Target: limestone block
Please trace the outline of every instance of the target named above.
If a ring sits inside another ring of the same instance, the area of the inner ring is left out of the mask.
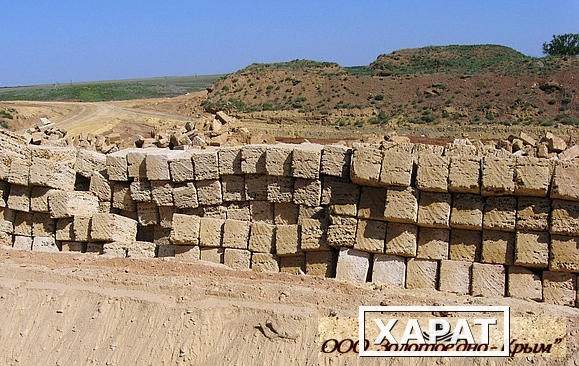
[[[259,174],[263,175],[267,174],[265,160],[267,145],[261,145],[257,144],[255,145],[246,145],[241,148],[241,169],[242,173],[247,174]]]
[[[267,253],[271,253],[274,249],[275,225],[274,225],[259,221],[251,222],[251,227],[249,239],[249,250],[253,252]]]
[[[459,229],[482,230],[484,205],[484,200],[482,196],[470,194],[454,194],[453,196],[450,220],[450,227]]]
[[[252,175],[245,175],[245,195],[247,200],[258,200],[264,201],[268,199],[268,175],[263,175],[254,174]]]
[[[214,180],[219,179],[219,170],[217,150],[210,148],[200,150],[191,150],[194,169],[194,176],[196,181],[205,180]]]
[[[94,171],[92,175],[90,180],[89,191],[98,197],[99,201],[104,202],[110,202],[112,199],[112,189],[109,181],[107,177],[99,172]]]
[[[86,246],[85,253],[89,253],[99,255],[103,254],[104,248],[103,249],[104,244],[102,243],[95,243],[89,242],[91,243],[86,243]]]
[[[525,197],[518,197],[516,227],[518,230],[549,231],[549,216],[551,209],[551,200],[547,198]]]
[[[30,207],[31,187],[27,186],[22,186],[14,184],[10,186],[10,191],[7,202],[7,207],[13,210],[25,212],[30,212]]]
[[[224,202],[246,201],[245,190],[245,179],[243,175],[221,175],[222,198]]]
[[[428,192],[421,192],[419,201],[418,216],[417,222],[419,226],[438,228],[448,228],[449,224],[451,207],[451,194],[446,193]]]
[[[279,257],[276,256],[270,253],[252,253],[251,258],[251,270],[258,272],[273,272],[275,273],[280,272],[279,263]]]
[[[417,252],[417,247],[418,227],[411,224],[397,223],[389,222],[387,226],[385,244],[385,253],[405,257],[415,257]]]
[[[567,200],[579,201],[579,166],[573,161],[557,161],[555,165],[551,189],[551,198],[555,198]]]
[[[195,180],[194,167],[192,158],[193,150],[187,150],[171,157],[168,162],[169,162],[169,168],[172,181],[178,183],[184,182],[191,181]]]
[[[407,260],[406,285],[406,289],[436,289],[438,280],[438,261],[426,260],[422,259],[411,258]]]
[[[218,151],[219,174],[223,176],[224,175],[234,175],[243,174],[241,167],[241,147],[221,147]]]
[[[47,252],[58,252],[60,251],[57,245],[54,237],[45,237],[37,236],[33,238],[32,246],[32,250],[34,251]]]
[[[295,274],[293,275],[305,274],[305,253],[298,256],[294,256],[280,257],[280,272],[284,273]]]
[[[292,203],[287,203],[274,203],[274,223],[280,225],[289,225],[298,223],[299,210],[300,206]]]
[[[525,156],[517,156],[514,169],[514,181],[515,185],[514,190],[514,195],[527,196],[547,197],[551,181],[552,171],[552,163],[548,160]]]
[[[116,152],[106,155],[106,162],[108,178],[113,181],[128,181],[128,169],[127,156],[128,150],[121,150]]]
[[[103,171],[107,169],[106,159],[106,155],[102,153],[96,151],[85,149],[78,149],[75,161],[74,170],[79,174],[86,178],[91,178],[94,171]]]
[[[267,147],[265,155],[265,167],[268,176],[279,176],[292,177],[292,158],[294,147],[294,145],[284,144],[276,144]]]
[[[230,219],[246,221],[251,221],[250,207],[248,202],[232,202],[227,205],[226,210],[226,219]]]
[[[196,245],[174,245],[174,257],[180,260],[200,260],[200,247]]]
[[[14,239],[12,234],[1,231],[0,232],[0,246],[12,247]]]
[[[158,248],[158,256],[161,257],[159,250],[163,249],[167,249],[173,253],[169,254],[163,256],[174,256],[174,249],[168,248],[171,247],[175,247],[171,242],[170,238],[172,229],[170,228],[165,228],[159,225],[152,226],[153,230],[153,242],[159,246]],[[163,245],[168,247],[167,248],[159,248],[159,247]]]
[[[543,300],[545,303],[559,305],[574,307],[576,303],[577,292],[576,279],[576,275],[570,273],[543,271],[542,274],[542,284]]]
[[[24,250],[32,250],[33,240],[33,238],[28,236],[23,236],[15,235],[14,238],[13,248],[15,249]]]
[[[481,254],[481,262],[486,263],[511,265],[514,263],[515,241],[515,233],[487,230],[483,230],[483,238]]]
[[[416,181],[416,187],[422,191],[435,192],[447,192],[449,169],[449,157],[432,154],[419,154]]]
[[[113,182],[111,187],[112,191],[112,207],[118,209],[125,211],[136,211],[136,202],[131,198],[130,183],[128,182]]]
[[[181,153],[180,151],[160,150],[149,150],[145,158],[146,176],[148,180],[155,181],[170,181],[171,179],[169,163],[169,159]]]
[[[327,225],[323,222],[317,219],[302,219],[300,226],[301,233],[300,237],[301,241],[301,249],[305,251],[325,251],[330,250],[326,240],[326,235]],[[306,264],[308,258],[306,254]]]
[[[86,243],[84,243],[73,241],[65,241],[61,242],[61,251],[64,252],[86,252]]]
[[[417,251],[416,258],[436,260],[448,259],[450,236],[450,231],[443,229],[437,229],[421,227],[418,232]]]
[[[115,214],[99,213],[92,215],[90,236],[92,240],[97,241],[114,242],[112,241],[127,242],[131,242],[136,239],[137,229],[137,223],[135,220]]]
[[[142,149],[127,149],[126,152],[127,174],[129,178],[135,178],[146,179],[147,175],[146,166],[146,157],[150,149]]]
[[[469,294],[470,292],[472,263],[465,261],[442,260],[440,263],[440,273],[439,290],[441,291],[462,294]]]
[[[79,191],[73,192],[57,191],[51,192],[48,198],[50,214],[52,218],[62,218],[71,217],[76,215],[85,216],[90,216],[98,211],[99,204],[98,199],[95,195],[90,192]]]
[[[293,203],[300,205],[304,205],[312,207],[316,207],[320,205],[321,191],[321,181],[317,180],[313,180],[297,178],[294,184],[294,188]]]
[[[335,215],[330,216],[330,224],[327,230],[327,236],[326,240],[328,245],[335,248],[346,247],[353,247],[356,242],[357,223],[357,219],[352,217],[347,217]]]
[[[524,299],[536,300],[537,301],[542,301],[542,284],[540,276],[525,268],[516,266],[509,266],[508,271],[508,277],[507,296]]]
[[[197,208],[199,206],[197,194],[197,190],[193,182],[189,182],[176,185],[173,191],[173,196],[174,206],[179,209]]]
[[[224,248],[209,248],[201,247],[200,250],[200,259],[206,261],[214,263],[223,263],[224,259]]]
[[[274,203],[281,202],[292,202],[293,196],[293,191],[294,181],[292,177],[287,177],[267,176],[267,200]]]
[[[91,235],[92,221],[92,217],[73,216],[73,226],[74,240],[78,242],[85,242],[92,241]]]
[[[379,186],[379,180],[382,163],[382,152],[378,146],[363,144],[354,144],[350,174],[350,177],[353,183],[366,186]]]
[[[505,269],[504,265],[475,263],[472,264],[472,273],[471,294],[472,296],[495,297],[503,297],[505,294],[505,288],[506,282]]]
[[[25,157],[10,153],[6,153],[8,156],[7,162],[8,166],[8,172],[6,175],[6,181],[12,184],[27,185],[29,184],[30,172],[31,165],[32,163],[30,158]],[[38,174],[38,163],[35,169],[35,174]]]
[[[73,191],[76,179],[76,173],[73,168],[69,167],[67,164],[62,162],[39,158],[33,158],[30,168],[30,177],[29,181],[31,185],[36,185],[45,186],[57,189],[69,191]]]
[[[480,194],[480,180],[481,160],[477,158],[462,156],[452,156],[450,159],[448,183],[448,190],[451,192]]]
[[[392,148],[384,151],[384,153],[379,180],[380,185],[388,187],[396,186],[403,187],[407,187],[411,185],[413,169],[413,159],[412,154],[405,150]]]
[[[300,242],[299,233],[300,235],[299,225],[276,225],[275,236],[275,240],[276,254],[281,257],[284,256],[294,256],[301,253]]]
[[[384,212],[384,217],[387,221],[405,223],[416,223],[419,209],[418,200],[418,191],[414,188],[410,187],[406,188],[392,187],[387,190],[385,207]]]
[[[549,260],[549,244],[550,240],[548,232],[518,231],[516,234],[514,264],[518,266],[522,266],[530,268],[547,268]]]
[[[551,224],[551,233],[554,234],[566,235],[579,236],[579,204],[573,201],[567,201],[556,199],[552,201]]]
[[[18,212],[5,208],[0,208],[0,232],[4,232],[12,234],[13,233],[14,225],[16,214]]]
[[[65,218],[56,220],[56,226],[55,239],[58,241],[64,241],[69,242],[74,241],[73,218],[69,217],[70,218]]]
[[[379,284],[386,285],[390,287],[403,288],[405,287],[406,268],[406,261],[404,257],[386,254],[375,254],[372,269],[372,282]]]
[[[50,217],[50,215],[46,213],[33,213],[32,230],[32,236],[51,237],[55,237],[56,225],[56,220]]]
[[[306,268],[305,272],[307,275],[333,278],[336,274],[336,267],[337,257],[335,251],[311,251],[305,253],[305,260],[306,258],[305,268]]]
[[[513,197],[486,197],[483,218],[483,229],[495,230],[513,232],[515,231],[517,200]]]
[[[172,228],[173,218],[173,216],[175,212],[175,208],[171,206],[160,206],[158,207],[159,215],[159,225],[164,228]]]
[[[224,222],[226,220],[214,218],[200,217],[199,234],[199,245],[202,247],[218,247],[222,246],[222,237]]]
[[[555,235],[551,235],[551,242],[549,264],[549,270],[559,272],[570,272],[579,273],[579,237],[574,237]]]
[[[358,226],[356,236],[356,240],[354,244],[354,249],[374,253],[384,253],[387,223],[381,221],[360,219],[358,222]]]
[[[30,149],[31,157],[33,160],[37,158],[58,161],[67,166],[71,168],[74,168],[76,162],[77,154],[77,150],[72,147],[62,147],[46,145],[29,145],[28,148]]]
[[[32,236],[33,213],[28,212],[16,211],[14,216],[13,231],[14,235],[23,236]]]
[[[514,179],[514,160],[509,158],[498,158],[487,156],[483,160],[481,194],[488,196],[496,196],[509,195],[513,193],[515,188]]]
[[[45,187],[34,186],[31,190],[30,205],[30,210],[34,212],[49,212],[49,205],[48,198],[51,193],[57,191],[51,188]]]
[[[118,242],[111,242],[109,243],[104,243],[103,246],[103,256],[109,257],[112,258],[125,258],[127,257],[128,249],[128,243]]]
[[[367,280],[370,263],[372,255],[369,253],[349,248],[340,248],[340,250],[336,267],[336,279],[356,283],[363,283]]]
[[[222,246],[227,248],[248,249],[248,244],[250,233],[250,222],[237,220],[225,219],[223,227],[223,239]]]
[[[363,187],[361,188],[361,192],[358,210],[358,218],[366,218],[376,220],[384,220],[384,213],[386,205],[386,189],[378,187]]]
[[[10,185],[8,182],[0,180],[0,208],[5,207],[6,207],[9,194],[10,190]]]
[[[137,213],[138,221],[139,225],[145,226],[152,225],[158,225],[159,221],[158,209],[156,205],[152,202],[138,202],[137,205]]]
[[[292,154],[292,176],[297,178],[310,179],[314,180],[319,178],[320,167],[323,145],[304,143],[303,144],[297,145]]]
[[[326,145],[323,149],[321,159],[320,173],[331,176],[345,178],[350,178],[350,166],[352,153],[352,149],[346,146],[340,145]]]
[[[453,229],[450,236],[449,255],[449,259],[455,261],[481,262],[482,238],[482,232],[477,231]]]
[[[359,200],[361,190],[360,186],[352,183],[347,180],[339,178],[325,176],[323,180],[321,199],[321,205],[330,205],[335,214],[339,214],[357,216],[357,207]],[[383,218],[383,212],[379,215]]]
[[[227,266],[234,269],[251,269],[251,252],[248,250],[239,249],[225,248],[224,250],[223,263]]]
[[[314,207],[304,206],[299,206],[295,205],[298,207],[298,225],[305,219],[315,219],[319,220],[327,225],[329,222],[329,217],[326,211],[327,211],[325,207],[321,206]]]
[[[250,210],[252,221],[262,221],[270,224],[274,224],[274,204],[267,201],[250,201]]]
[[[219,180],[204,180],[195,182],[196,187],[197,191],[198,201],[199,205],[217,205],[223,203],[222,199],[221,190],[222,192],[221,183]]]

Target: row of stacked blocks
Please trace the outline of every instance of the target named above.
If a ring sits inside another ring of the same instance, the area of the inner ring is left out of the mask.
[[[579,266],[579,168],[574,161],[557,161],[509,155],[499,150],[480,151],[472,146],[450,144],[445,147],[416,144],[355,144],[353,148],[339,145],[251,145],[187,150],[129,149],[106,155],[83,149],[23,145],[16,135],[0,134],[2,154],[0,165],[0,242],[20,249],[93,252],[111,256],[196,258],[222,263],[234,268],[309,274],[357,282],[369,281],[402,288],[430,289],[481,296],[513,296],[575,307]]]

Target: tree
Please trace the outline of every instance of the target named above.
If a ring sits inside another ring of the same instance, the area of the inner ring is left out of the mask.
[[[553,39],[549,42],[543,43],[543,53],[547,55],[554,56],[579,56],[579,34],[565,34],[561,35],[553,35]]]

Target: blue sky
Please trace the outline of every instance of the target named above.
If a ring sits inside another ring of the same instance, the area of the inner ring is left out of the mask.
[[[275,62],[303,59],[336,62],[343,66],[367,65],[379,55],[400,49],[437,45],[462,44],[498,44],[511,47],[527,55],[540,57],[542,43],[550,40],[554,34],[579,33],[579,0],[488,0],[484,1],[452,0],[349,1],[343,0],[244,1],[240,0],[186,1],[166,0],[162,1],[60,0],[18,1],[0,0],[1,27],[0,36],[0,86],[22,85],[168,76],[214,74],[234,72],[254,62]]]

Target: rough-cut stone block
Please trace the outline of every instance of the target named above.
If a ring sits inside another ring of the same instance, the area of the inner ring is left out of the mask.
[[[456,229],[452,230],[450,235],[449,258],[450,260],[457,261],[480,262],[481,258],[482,240],[482,232],[476,231]]]
[[[341,206],[349,212],[353,212],[353,215],[356,215],[357,207],[360,195],[360,186],[343,179],[332,177],[324,177],[321,200],[321,205]],[[380,216],[383,216],[381,212]]]
[[[221,186],[221,182],[218,180],[204,180],[195,182],[197,190],[198,201],[199,205],[217,205],[222,203]]]
[[[306,270],[305,272],[307,275],[323,277],[335,277],[336,267],[336,263],[337,257],[335,251],[316,251],[312,252],[306,252],[305,256],[306,260],[305,266]]]
[[[421,259],[412,258],[407,260],[406,285],[406,289],[436,289],[438,280],[438,261],[434,261]]]
[[[74,147],[61,147],[45,145],[29,145],[32,160],[39,158],[56,161],[60,162],[73,169],[76,163],[77,151]]]
[[[250,207],[248,202],[231,202],[226,207],[226,219],[240,220],[245,221],[251,221]]]
[[[177,184],[173,191],[173,198],[174,206],[179,209],[184,209],[195,208],[199,207],[198,199],[197,194],[197,190],[193,182],[186,182],[188,183]]]
[[[330,218],[330,224],[327,230],[327,236],[326,240],[328,245],[335,248],[346,247],[353,247],[356,241],[357,223],[357,219],[352,217],[347,217],[332,215]]]
[[[106,162],[108,178],[113,181],[127,181],[129,177],[128,174],[128,169],[127,156],[128,150],[123,150],[113,153],[106,155]]]
[[[404,257],[386,254],[375,254],[372,269],[372,282],[374,283],[386,285],[390,287],[403,288],[405,287],[406,268],[406,261]]]
[[[200,258],[201,260],[210,262],[215,263],[223,263],[224,249],[225,248],[209,248],[201,247],[200,250]]]
[[[479,158],[459,156],[451,156],[450,161],[448,183],[448,189],[450,192],[465,193],[471,193],[476,194],[480,193],[480,174],[481,162]]]
[[[313,207],[303,206],[298,206],[298,225],[305,219],[315,219],[319,220],[325,224],[329,224],[329,217],[326,211],[326,208],[322,206]]]
[[[297,145],[292,154],[292,176],[294,177],[306,179],[318,179],[319,177],[320,166],[323,146],[315,144],[304,143],[304,144]]]
[[[349,178],[350,174],[350,166],[352,153],[352,149],[346,146],[340,145],[325,145],[322,152],[320,173],[331,176],[345,178]]]
[[[552,170],[552,164],[549,160],[523,156],[517,156],[514,171],[514,181],[515,185],[514,190],[514,195],[527,196],[531,196],[546,197],[548,193],[551,181]]]
[[[268,146],[265,155],[265,166],[267,175],[272,176],[281,176],[290,177],[292,174],[292,156],[294,148],[294,145],[284,144],[277,144],[275,145]]]
[[[289,177],[285,177],[267,176],[267,200],[271,202],[292,202],[293,196],[293,190],[294,182],[293,178]]]
[[[384,253],[387,223],[381,221],[359,219],[356,237],[356,241],[354,244],[354,249],[374,253]]]
[[[367,218],[369,219],[380,220],[384,219],[384,214],[386,203],[386,189],[378,187],[362,187],[361,190],[360,200],[358,210],[358,218]]]
[[[75,216],[73,219],[73,226],[74,240],[78,242],[87,242],[92,240],[91,235],[92,218],[90,217]]]
[[[245,195],[247,200],[251,200],[264,201],[268,199],[268,176],[264,175],[258,175],[254,174],[245,176]]]
[[[30,176],[31,160],[29,157],[17,156],[19,155],[7,152],[6,154],[8,157],[7,162],[8,166],[8,172],[6,176],[6,180],[11,184],[28,185]]]
[[[459,229],[482,230],[484,204],[484,200],[482,196],[470,194],[454,194],[453,199],[450,220],[450,227]]]
[[[294,256],[280,257],[280,272],[292,274],[296,275],[305,274],[305,254],[300,254],[302,255]]]
[[[218,151],[219,175],[235,175],[242,174],[241,163],[241,147],[221,147]]]
[[[158,207],[159,215],[159,225],[164,228],[172,228],[172,224],[173,216],[175,212],[175,208],[170,206],[160,206]]]
[[[503,297],[505,294],[505,288],[506,282],[505,269],[504,265],[475,263],[472,266],[472,273],[471,294],[472,296],[495,297]]]
[[[127,174],[129,178],[135,178],[146,179],[147,175],[146,168],[146,162],[145,160],[149,150],[151,149],[138,149],[128,149],[126,152]]]
[[[421,227],[418,233],[417,249],[416,258],[436,260],[448,259],[450,235],[450,231],[443,229],[437,229]]]
[[[91,193],[79,191],[75,192],[54,191],[49,194],[49,204],[50,214],[52,218],[62,218],[71,217],[76,215],[85,216],[90,216],[93,214],[98,212],[99,203],[97,197]]]
[[[25,236],[32,236],[33,214],[34,213],[18,211],[15,214],[14,218],[13,231],[14,235]]]
[[[224,221],[226,220],[214,218],[200,217],[199,242],[200,247],[220,247],[222,242],[222,236]]]
[[[301,234],[300,238],[301,240],[301,249],[305,251],[325,251],[329,250],[329,246],[327,245],[326,236],[327,225],[323,222],[317,219],[303,219],[300,224]]]
[[[508,277],[507,296],[524,299],[540,301],[542,300],[542,284],[540,276],[525,268],[516,266],[509,266],[508,271]]]
[[[182,153],[178,151],[160,150],[151,150],[148,151],[145,159],[146,171],[146,175],[148,180],[155,181],[169,181],[171,178],[169,164],[169,159],[175,155]]]
[[[251,270],[258,272],[272,272],[276,273],[280,271],[279,264],[279,257],[276,256],[270,253],[252,253],[251,258]]]
[[[107,177],[99,172],[95,171],[92,175],[90,181],[89,187],[89,191],[96,195],[101,202],[110,202],[112,199],[112,189],[109,181]]]
[[[90,234],[93,241],[102,241],[111,242],[115,241],[124,242],[131,242],[136,239],[137,227],[137,222],[132,219],[115,214],[97,213],[92,216]]]
[[[543,271],[542,274],[542,284],[543,300],[545,303],[559,305],[574,307],[576,303],[577,294],[576,275],[568,273],[559,272]]]
[[[515,188],[514,179],[514,160],[509,158],[498,158],[486,156],[483,161],[481,194],[488,196],[495,196],[508,195],[513,193]]]
[[[406,188],[393,187],[388,189],[386,195],[386,200],[384,212],[384,218],[389,222],[412,223],[416,223],[419,209],[418,200],[418,191],[414,188],[410,187]]]
[[[17,212],[6,208],[0,208],[0,231],[12,234],[13,232],[14,225],[16,213]]]
[[[486,263],[511,265],[514,263],[515,241],[515,233],[488,230],[484,230],[482,239],[481,262]]]
[[[12,234],[1,231],[0,232],[0,246],[12,247],[14,239]]]
[[[282,256],[294,256],[301,253],[299,234],[299,225],[277,225],[275,232],[275,240],[276,254],[281,257]]]
[[[208,149],[201,150],[191,150],[194,169],[194,176],[196,181],[204,180],[208,180],[219,179],[218,164],[218,157],[216,149]]]
[[[287,203],[274,203],[274,223],[278,225],[289,225],[298,223],[299,211],[300,206],[292,203]]]
[[[251,252],[248,250],[239,249],[225,248],[224,250],[223,263],[227,266],[234,269],[250,269],[251,265]]]
[[[138,202],[137,205],[137,220],[140,225],[145,226],[152,225],[156,225],[159,223],[158,210],[157,206],[152,202]]]
[[[32,159],[32,164],[30,167],[30,184],[44,186],[67,191],[73,191],[76,179],[76,173],[73,168],[64,163],[40,158]]]
[[[32,248],[33,241],[32,237],[26,236],[15,235],[14,238],[13,248],[15,249],[24,250],[31,250]]]
[[[382,162],[379,180],[380,185],[388,187],[397,186],[402,187],[406,187],[410,186],[412,180],[413,166],[414,164],[412,154],[402,149],[391,148],[384,151],[384,156]]]
[[[74,241],[73,218],[65,218],[56,220],[56,226],[55,239],[58,241]]]
[[[88,253],[96,255],[100,255],[103,254],[103,248],[104,244],[102,243],[94,243],[90,242],[92,243],[86,243],[86,247],[85,252]]]
[[[551,198],[556,198],[568,200],[579,201],[579,167],[575,161],[558,161],[555,165],[551,189]]]
[[[439,290],[441,291],[462,294],[469,294],[470,292],[472,262],[461,261],[443,260],[440,263],[440,273]]]
[[[223,239],[222,246],[227,248],[248,249],[248,245],[250,230],[250,224],[248,221],[232,220],[226,219],[224,223],[223,230]]]
[[[200,260],[200,247],[195,245],[174,245],[174,257],[180,260]]]
[[[554,234],[575,236],[579,236],[579,204],[573,201],[565,201],[556,199],[552,201],[551,224],[551,233]]]
[[[418,159],[418,163],[416,179],[416,187],[422,191],[437,192],[447,192],[449,168],[449,157],[432,154],[421,154]]]
[[[241,148],[241,169],[242,173],[247,174],[266,174],[265,153],[266,153],[267,145],[246,145]]]
[[[514,232],[515,230],[517,200],[513,197],[488,197],[485,201],[485,205],[483,219],[483,227],[484,229]]]
[[[267,201],[250,201],[250,209],[252,221],[262,221],[270,224],[274,224],[274,204]]]
[[[32,230],[32,236],[51,237],[55,237],[56,225],[56,220],[50,217],[50,215],[46,213],[33,213]]]
[[[385,245],[385,253],[405,257],[415,257],[417,252],[417,247],[418,227],[412,224],[394,223],[391,222],[387,225]]]
[[[174,183],[169,180],[151,180],[151,197],[153,202],[158,206],[174,206],[173,195]]]
[[[336,267],[336,279],[349,282],[360,283],[366,282],[370,265],[370,262],[372,255],[369,253],[349,248],[340,248],[339,256]]]
[[[231,202],[244,201],[246,200],[245,191],[245,179],[243,175],[221,175],[222,198],[223,202]]]
[[[61,251],[64,252],[86,252],[86,243],[79,242],[73,241],[65,241],[61,242]]]
[[[253,252],[271,253],[274,247],[275,225],[269,224],[264,222],[256,221],[251,223],[251,227],[249,241],[249,249]]]
[[[516,227],[518,230],[549,231],[549,220],[548,220],[551,209],[551,200],[547,198],[525,197],[518,197],[517,216]]]
[[[168,162],[172,181],[177,183],[191,181],[195,180],[194,169],[192,158],[192,151],[188,150],[171,157]]]
[[[521,266],[532,268],[547,268],[549,260],[549,232],[517,231],[516,235],[515,248],[514,265]]]
[[[366,186],[379,186],[379,180],[382,163],[382,151],[376,146],[360,144],[355,144],[352,157],[352,163],[350,173],[350,178],[354,183]]]
[[[321,191],[321,181],[317,180],[312,180],[297,178],[294,184],[294,189],[293,202],[300,205],[304,205],[312,207],[316,207],[320,205]]]
[[[33,238],[32,249],[33,251],[50,252],[58,252],[60,251],[57,245],[54,237],[45,237],[37,236]]]
[[[30,206],[30,210],[34,212],[49,212],[49,204],[48,200],[51,193],[57,191],[53,189],[46,187],[40,187],[36,186],[31,188]]]
[[[136,202],[131,198],[130,183],[128,182],[113,182],[111,189],[112,189],[112,207],[118,209],[125,211],[136,211]]]
[[[107,169],[106,160],[106,155],[93,150],[83,149],[78,149],[76,158],[75,163],[74,170],[79,174],[86,178],[91,178],[93,171],[102,171]]]
[[[31,187],[13,184],[10,187],[10,191],[7,202],[7,207],[13,210],[25,212],[30,212]]]
[[[421,192],[420,194],[418,214],[417,222],[419,226],[438,228],[448,228],[449,224],[451,207],[451,194],[446,193],[426,192]]]
[[[570,272],[579,273],[579,237],[574,237],[555,235],[551,235],[551,241],[549,265],[549,270],[559,272]]]
[[[6,207],[9,194],[10,190],[10,185],[8,182],[0,180],[0,208]]]
[[[115,242],[111,242],[109,243],[104,243],[103,246],[103,256],[109,257],[111,258],[115,257],[116,258],[125,258],[127,257],[128,247],[129,243]]]

